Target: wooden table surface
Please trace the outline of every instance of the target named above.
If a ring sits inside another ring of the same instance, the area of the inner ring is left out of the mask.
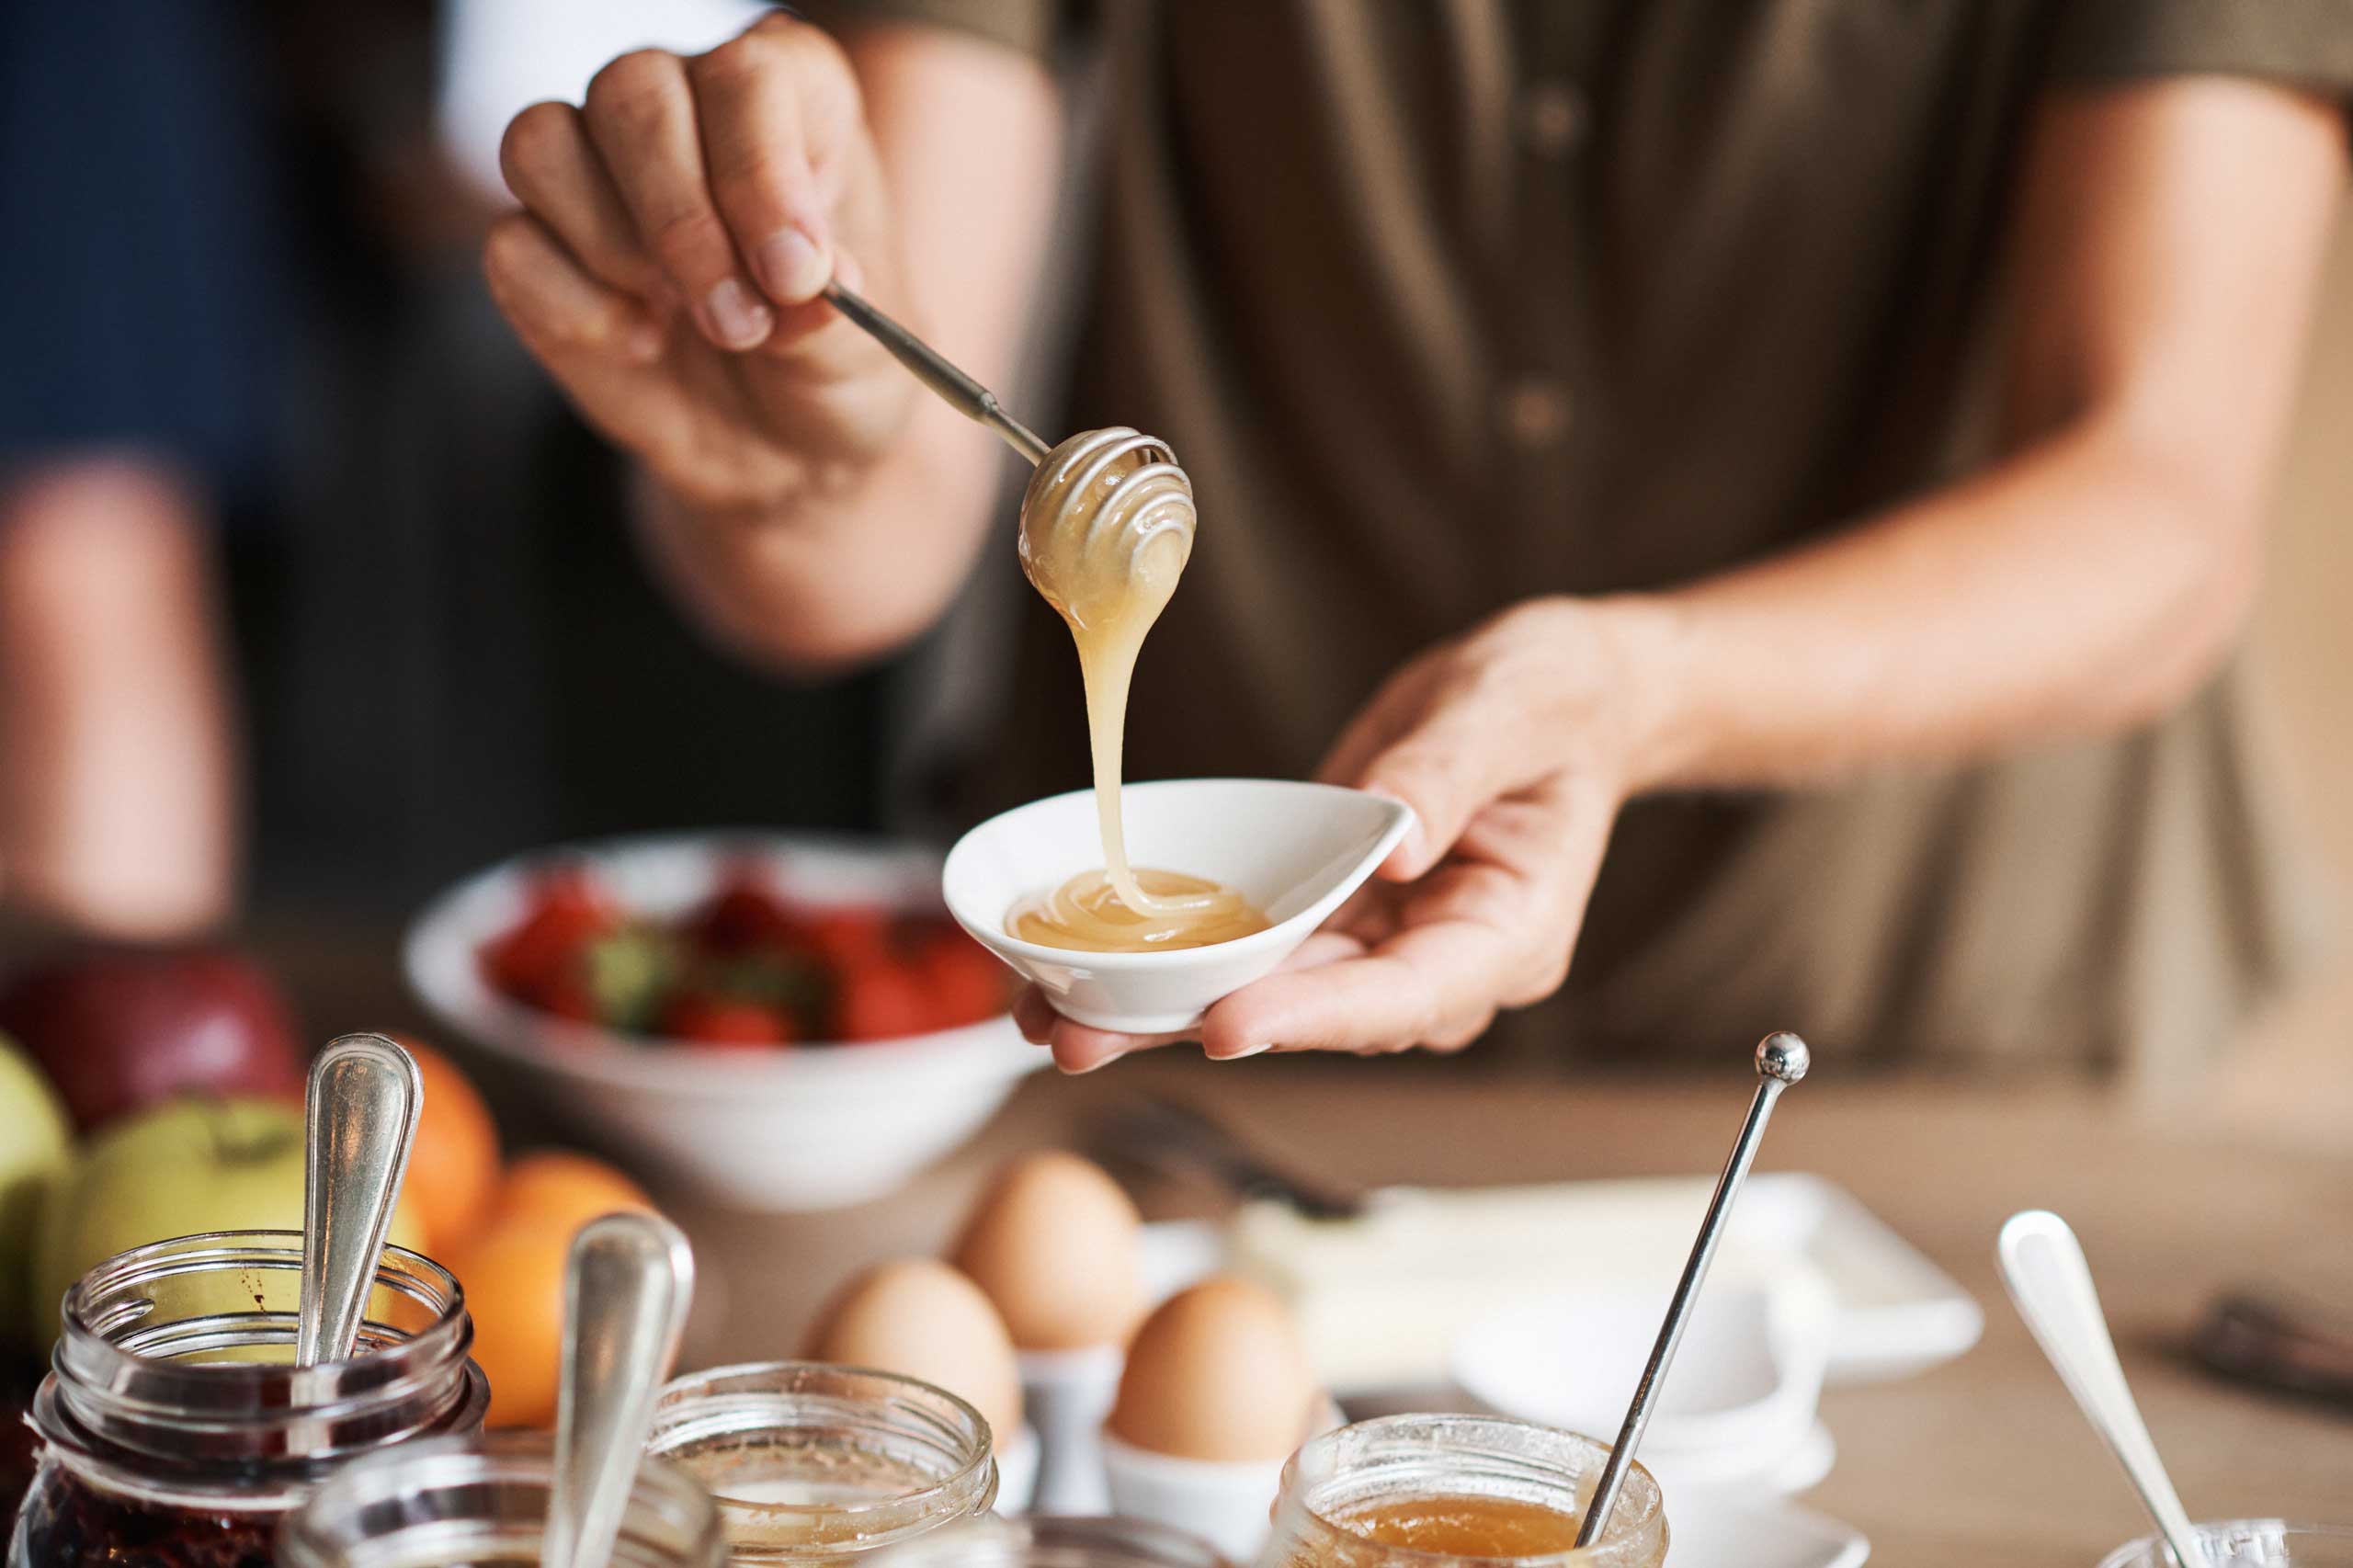
[[[2353,1419],[2217,1382],[2185,1361],[2178,1341],[2216,1290],[2251,1282],[2331,1306],[2353,1299],[2353,1153],[2288,1153],[2154,1131],[2088,1089],[1897,1079],[1840,1084],[1835,1062],[1782,1102],[1759,1168],[1813,1171],[1842,1184],[1973,1292],[1987,1310],[1984,1341],[1960,1360],[1903,1382],[1831,1390],[1822,1410],[1840,1449],[1832,1475],[1801,1502],[1867,1532],[1876,1562],[1920,1568],[2090,1564],[2143,1528],[2129,1492],[2008,1305],[1992,1267],[1993,1239],[2003,1218],[2024,1207],[2052,1207],[2085,1237],[2133,1386],[2193,1515],[2353,1518]],[[1173,1088],[1306,1169],[1354,1181],[1457,1184],[1699,1172],[1720,1165],[1753,1079],[1586,1084],[1495,1079],[1445,1062],[1267,1060],[1215,1068],[1170,1054],[1081,1079],[1034,1078],[979,1142],[891,1199],[833,1214],[754,1217],[677,1205],[716,1280],[688,1347],[698,1362],[789,1355],[816,1302],[862,1262],[942,1244],[994,1160],[1020,1146],[1080,1141],[1087,1125],[1136,1088]]]
[[[2063,1212],[2084,1237],[2133,1389],[2193,1517],[2353,1519],[2353,1417],[2217,1381],[2186,1361],[2179,1343],[2218,1290],[2251,1284],[2353,1319],[2353,1131],[2334,1116],[2297,1120],[2291,1136],[2251,1137],[2244,1107],[2154,1120],[2089,1086],[1908,1076],[1851,1077],[1829,1056],[1776,1113],[1758,1168],[1813,1171],[1839,1183],[1958,1279],[1986,1308],[1984,1338],[1966,1357],[1906,1381],[1830,1390],[1822,1411],[1839,1445],[1834,1471],[1799,1502],[1864,1530],[1877,1563],[1910,1568],[2086,1568],[2145,1528],[2129,1490],[2009,1306],[1993,1267],[1993,1240],[2005,1217],[2031,1206]],[[1137,1091],[1175,1091],[1305,1172],[1360,1183],[1477,1184],[1716,1171],[1755,1083],[1745,1071],[1704,1080],[1560,1080],[1502,1076],[1478,1060],[1264,1058],[1220,1065],[1175,1051],[1138,1057],[1082,1079],[1039,1074],[975,1142],[893,1197],[847,1210],[794,1217],[729,1213],[656,1189],[696,1242],[703,1279],[684,1356],[689,1365],[791,1355],[816,1305],[861,1264],[943,1245],[994,1164],[1024,1146],[1085,1144],[1088,1128]],[[276,934],[262,943],[294,981],[307,1017],[329,1029],[422,1026],[378,943],[316,932]],[[2341,1050],[2348,1007],[2298,1025],[2302,1074],[2322,1085]],[[500,1096],[511,1131],[532,1137],[530,1103]]]

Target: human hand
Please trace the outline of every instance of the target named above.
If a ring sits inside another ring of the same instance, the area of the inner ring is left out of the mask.
[[[1018,1001],[1016,1020],[1067,1072],[1088,1072],[1136,1049],[1198,1038],[1211,1059],[1233,1059],[1268,1051],[1334,1050],[1372,1054],[1425,1046],[1455,1051],[1481,1036],[1498,1010],[1539,1001],[1562,984],[1616,812],[1634,782],[1643,690],[1622,622],[1606,605],[1547,598],[1518,607],[1413,661],[1391,679],[1343,733],[1318,777],[1398,798],[1415,808],[1419,823],[1363,888],[1279,971],[1216,1003],[1197,1030],[1161,1036],[1118,1035],[1063,1019],[1034,988]]]
[[[590,422],[641,460],[671,491],[704,507],[756,509],[835,467],[876,456],[906,416],[913,384],[870,339],[817,297],[835,276],[897,309],[892,234],[881,170],[854,74],[840,49],[820,29],[778,12],[708,53],[687,58],[651,49],[619,57],[591,80],[582,107],[539,103],[515,118],[501,146],[502,169],[524,210],[499,220],[485,243],[485,274],[500,309]]]

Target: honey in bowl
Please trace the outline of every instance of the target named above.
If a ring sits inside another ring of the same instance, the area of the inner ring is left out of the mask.
[[[1019,556],[1030,582],[1071,627],[1085,687],[1104,867],[1019,902],[1006,921],[1008,935],[1041,945],[1094,951],[1145,951],[1206,946],[1266,929],[1269,922],[1235,891],[1169,871],[1131,869],[1126,852],[1119,789],[1128,694],[1142,643],[1171,597],[1191,551],[1196,517],[1189,482],[1165,448],[1131,429],[1116,427],[1078,436],[1054,449],[1039,466],[1024,496],[1020,513]]]

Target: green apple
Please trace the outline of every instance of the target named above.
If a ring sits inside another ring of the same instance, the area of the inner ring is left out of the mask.
[[[301,1228],[305,1176],[305,1129],[302,1109],[277,1100],[188,1096],[168,1100],[110,1125],[93,1140],[64,1175],[51,1183],[42,1210],[36,1276],[42,1301],[55,1304],[89,1267],[121,1251],[168,1238],[215,1231]],[[390,1240],[413,1247],[422,1233],[404,1210],[395,1213]],[[267,1304],[291,1306],[292,1275],[281,1281],[289,1299]]]
[[[32,1309],[35,1230],[45,1185],[67,1165],[72,1138],[63,1105],[38,1067],[12,1040],[0,1034],[0,1343],[12,1343],[38,1334]]]

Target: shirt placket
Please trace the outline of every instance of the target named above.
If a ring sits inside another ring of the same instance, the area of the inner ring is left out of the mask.
[[[1593,551],[1578,549],[1580,533],[1594,525],[1582,504],[1601,421],[1590,327],[1594,266],[1588,225],[1580,222],[1594,135],[1594,71],[1607,21],[1605,0],[1520,0],[1517,6],[1510,143],[1512,207],[1511,246],[1504,274],[1509,302],[1501,321],[1493,411],[1515,546],[1506,558],[1509,577],[1498,586],[1509,597],[1591,588]]]

